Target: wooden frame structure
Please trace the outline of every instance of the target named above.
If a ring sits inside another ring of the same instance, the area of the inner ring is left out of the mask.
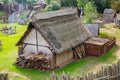
[[[86,40],[92,36],[92,35],[84,26],[79,20],[79,18],[77,15],[77,11],[72,9],[67,9],[69,10],[63,10],[55,11],[44,13],[40,13],[33,15],[32,20],[29,24],[27,31],[25,33],[18,42],[17,45],[18,47],[19,45],[18,56],[19,57],[16,62],[16,64],[19,66],[24,67],[31,67],[31,66],[26,65],[24,66],[20,64],[28,64],[26,63],[20,63],[24,61],[20,61],[21,56],[23,56],[28,55],[26,56],[33,55],[30,53],[34,53],[34,57],[36,54],[43,53],[47,55],[51,55],[50,61],[48,64],[50,65],[50,69],[53,69],[62,67],[71,62],[79,58],[82,58],[86,56],[85,53],[83,44],[82,44],[84,40]],[[24,57],[26,62],[27,57]],[[41,68],[44,70],[46,70],[46,68]],[[32,66],[32,68],[35,68],[35,65],[34,67]],[[31,61],[31,59],[28,60]],[[35,63],[35,62],[36,61],[32,62]],[[73,29],[74,26],[74,31]],[[23,58],[22,60],[24,60]]]
[[[87,57],[88,56],[100,56],[109,51],[116,43],[116,38],[114,37],[101,37],[97,36],[99,37],[93,37],[85,41],[84,40],[84,45]]]
[[[18,53],[18,57],[15,64],[18,66],[23,67],[39,69],[44,71],[47,70],[59,68],[64,66],[68,64],[77,59],[82,59],[80,58],[86,57],[86,51],[83,42],[93,37],[92,32],[91,34],[80,21],[78,16],[77,15],[77,11],[72,9],[67,9],[69,10],[63,10],[55,11],[44,13],[38,13],[34,15],[33,14],[32,20],[29,24],[28,28],[25,33],[20,39],[17,43],[16,46],[19,46]]]

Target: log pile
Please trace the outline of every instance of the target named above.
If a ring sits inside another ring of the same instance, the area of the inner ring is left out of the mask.
[[[42,54],[42,53],[37,54],[33,53],[29,53],[31,54],[24,54],[19,56],[16,60],[15,65],[19,66],[23,68],[31,68],[38,69],[44,71],[51,69],[50,68],[50,63],[51,55]]]
[[[72,49],[75,56],[75,58],[79,58],[80,59],[84,57],[86,57],[84,46],[84,44],[82,44]]]

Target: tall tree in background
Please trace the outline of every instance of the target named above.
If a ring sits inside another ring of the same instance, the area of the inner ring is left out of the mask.
[[[93,4],[97,7],[97,11],[100,13],[104,13],[103,12],[105,8],[110,8],[111,6],[111,0],[77,0],[78,4],[78,7],[81,8],[81,7],[84,8],[84,7],[88,1],[93,2],[91,3],[95,3]]]
[[[96,8],[92,2],[88,2],[88,4],[87,2],[84,8],[85,17],[84,15],[83,19],[84,23],[93,23],[93,19],[97,17],[97,12]]]
[[[117,10],[115,11],[120,12],[120,0],[113,0],[111,1],[112,5],[112,9]]]
[[[77,5],[77,1],[75,0],[60,0],[62,8],[63,7],[76,7]]]
[[[94,3],[97,8],[97,10],[99,13],[103,13],[104,9],[107,8],[111,8],[111,0],[89,0],[92,1]]]
[[[80,8],[84,8],[84,7],[86,4],[86,2],[87,4],[89,0],[77,0],[77,6]]]
[[[45,11],[52,11],[60,9],[61,6],[60,1],[61,0],[46,0],[47,7],[46,5]]]

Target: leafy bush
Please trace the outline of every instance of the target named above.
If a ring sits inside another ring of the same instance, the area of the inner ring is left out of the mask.
[[[52,11],[59,10],[61,6],[59,2],[55,1],[50,1],[50,4],[44,9],[47,11]]]
[[[77,0],[77,6],[80,8],[84,8],[84,7],[89,0]]]
[[[83,18],[84,22],[87,23],[93,23],[93,19],[97,17],[97,13],[96,8],[93,4],[92,2],[89,2],[85,5],[84,10],[85,16]]]
[[[62,8],[63,7],[76,7],[77,5],[77,1],[75,0],[60,0]]]

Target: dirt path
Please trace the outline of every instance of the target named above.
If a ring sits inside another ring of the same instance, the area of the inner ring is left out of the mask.
[[[117,54],[115,55],[119,58],[117,59],[120,59],[120,47],[119,47],[115,54]]]

